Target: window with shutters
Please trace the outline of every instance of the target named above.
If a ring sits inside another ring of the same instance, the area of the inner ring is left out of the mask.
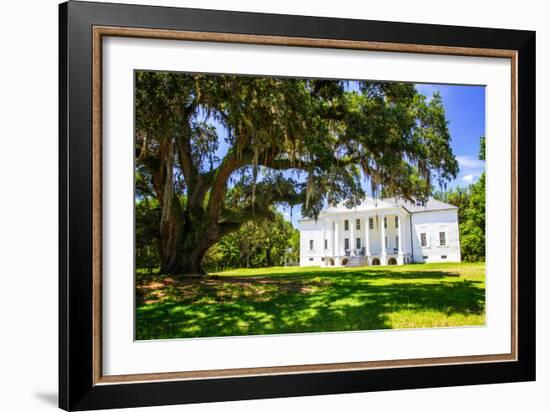
[[[439,242],[440,246],[446,246],[446,233],[444,232],[439,232]]]
[[[420,239],[421,247],[427,247],[427,234],[425,233],[421,233],[420,235]]]

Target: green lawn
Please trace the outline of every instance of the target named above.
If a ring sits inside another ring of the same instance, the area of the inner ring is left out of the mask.
[[[203,279],[179,277],[163,277],[142,273],[137,274],[137,340],[154,339],[334,331],[347,331],[398,328],[417,328],[480,325],[485,324],[485,265],[481,263],[447,263],[443,264],[423,264],[387,267],[349,268],[317,268],[277,267],[261,269],[242,269],[211,274]]]

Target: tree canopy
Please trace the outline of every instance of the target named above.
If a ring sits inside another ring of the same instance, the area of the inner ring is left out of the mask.
[[[437,93],[429,99],[418,93],[412,84],[398,83],[193,74],[137,71],[136,76],[136,196],[154,198],[159,204],[159,244],[161,271],[168,273],[202,273],[201,263],[207,250],[226,234],[236,231],[246,222],[260,218],[273,218],[273,204],[301,205],[303,216],[316,218],[325,204],[343,202],[351,208],[365,197],[364,179],[368,179],[373,193],[385,193],[406,198],[425,198],[431,193],[433,184],[443,185],[458,173],[458,166],[450,146],[450,137],[441,98]]]

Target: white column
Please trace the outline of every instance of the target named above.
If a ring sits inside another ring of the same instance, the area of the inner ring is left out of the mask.
[[[403,254],[402,241],[402,225],[403,221],[401,216],[399,213],[398,218],[398,254],[401,255]]]
[[[327,220],[323,219],[322,234],[322,243],[321,245],[323,256],[326,258],[327,253],[327,251],[325,247],[326,237],[326,221]],[[325,258],[325,262],[326,260]],[[326,265],[326,261],[325,263]]]
[[[350,236],[349,234],[350,240],[350,256],[354,255],[351,253],[355,248],[354,238],[355,228],[355,216],[353,216],[353,218],[349,220],[350,226],[349,225],[350,232]]]
[[[331,256],[334,256],[335,254],[335,247],[334,224],[335,226],[334,220],[330,220],[330,246]]]
[[[380,221],[380,225],[381,231],[380,229],[381,237],[381,256],[385,257],[386,256],[386,252],[385,235],[386,234],[384,222],[385,216],[383,215],[381,215]],[[384,264],[383,262],[380,263]]]
[[[370,249],[369,232],[369,217],[370,216],[366,215],[365,220],[365,231],[364,229],[365,235],[365,239],[364,243],[365,249],[365,255],[368,256],[370,255]]]
[[[340,255],[339,248],[339,221],[335,219],[334,224],[334,256],[338,256]]]

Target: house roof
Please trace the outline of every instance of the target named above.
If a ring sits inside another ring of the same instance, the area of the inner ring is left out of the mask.
[[[415,202],[407,201],[409,200],[399,199],[395,202],[403,207],[408,211],[412,213],[428,211],[432,211],[454,209],[458,209],[456,206],[443,202],[433,198],[434,197],[429,197],[423,206],[417,206]]]
[[[331,214],[348,212],[353,211],[358,212],[379,210],[395,208],[400,206],[409,212],[413,213],[442,210],[457,209],[457,207],[437,200],[431,197],[422,205],[418,205],[414,202],[399,198],[390,198],[378,199],[370,197],[366,197],[357,207],[351,209],[346,207],[343,201],[336,206],[329,206],[325,208],[320,212],[320,216]],[[310,219],[301,219],[305,221]]]

